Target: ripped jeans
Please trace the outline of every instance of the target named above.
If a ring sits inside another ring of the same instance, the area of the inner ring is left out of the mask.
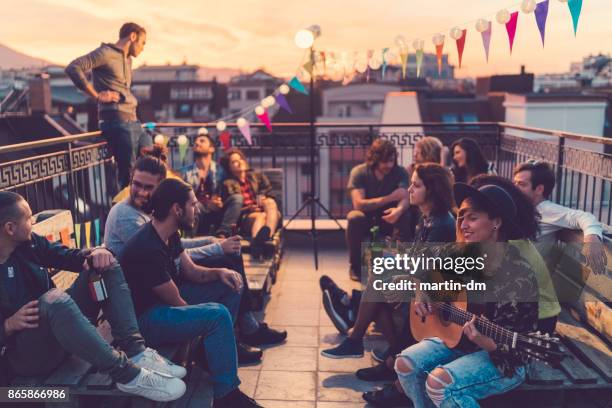
[[[448,408],[452,407],[475,408],[480,406],[477,401],[496,394],[502,394],[520,385],[525,380],[525,368],[520,366],[512,377],[505,377],[491,361],[487,352],[483,350],[467,354],[459,350],[449,349],[438,337],[425,339],[407,348],[397,357],[395,367],[402,389],[412,400],[416,408]],[[445,382],[441,370],[447,374]]]

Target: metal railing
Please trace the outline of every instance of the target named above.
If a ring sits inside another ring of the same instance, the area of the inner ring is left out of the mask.
[[[553,165],[557,175],[557,183],[552,198],[561,204],[593,213],[605,224],[612,225],[612,155],[605,152],[612,147],[611,139],[517,126],[504,123],[467,123],[361,124],[332,123],[316,125],[316,161],[314,171],[316,194],[335,217],[344,218],[351,206],[346,190],[350,169],[363,161],[368,147],[376,137],[387,138],[395,144],[399,153],[398,162],[405,166],[411,162],[414,144],[425,135],[436,136],[447,146],[462,136],[477,140],[499,175],[512,178],[512,170],[517,163],[530,159],[545,160]],[[111,198],[117,192],[113,158],[98,131],[82,134],[0,147],[0,190],[17,191],[27,198],[34,212],[52,208],[70,208],[77,223],[100,219],[102,224],[111,205]],[[276,123],[271,133],[261,124],[251,124],[252,144],[247,143],[234,124],[228,124],[232,145],[244,150],[253,169],[278,168],[283,169],[282,192],[282,208],[284,217],[292,217],[310,191],[309,143],[309,123]],[[177,135],[185,134],[192,146],[198,128],[207,127],[214,139],[218,132],[211,123],[157,123],[152,133],[160,132],[169,137],[169,165],[177,171],[194,161],[190,148],[181,156],[177,142]],[[55,150],[51,152],[40,153],[41,148]],[[223,148],[217,145],[217,157]],[[308,210],[300,215],[310,217]],[[26,157],[13,160],[19,154]]]

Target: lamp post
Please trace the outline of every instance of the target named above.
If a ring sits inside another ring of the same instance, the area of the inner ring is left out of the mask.
[[[309,49],[309,59],[312,69],[310,73],[309,98],[310,111],[309,114],[310,121],[309,125],[310,147],[310,156],[309,160],[310,174],[310,191],[308,196],[296,213],[290,218],[283,228],[284,230],[305,208],[310,207],[310,213],[311,223],[310,234],[313,244],[313,250],[315,267],[318,271],[318,256],[317,233],[315,225],[316,213],[317,207],[321,208],[330,218],[335,221],[341,231],[343,229],[339,222],[333,217],[328,209],[320,202],[319,198],[316,194],[315,170],[316,148],[315,138],[316,134],[315,119],[314,78],[315,52],[314,47],[314,42],[321,34],[321,28],[317,25],[313,25],[298,31],[294,38],[295,44],[302,49]]]

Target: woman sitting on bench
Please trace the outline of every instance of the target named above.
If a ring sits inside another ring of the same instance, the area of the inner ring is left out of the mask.
[[[246,157],[242,151],[236,148],[232,148],[226,152],[225,156],[220,159],[226,175],[222,188],[222,199],[234,194],[242,194],[244,201],[242,212],[244,223],[243,229],[250,231],[253,245],[252,254],[256,256],[260,256],[263,244],[271,239],[275,232],[280,218],[280,213],[274,199],[268,195],[272,188],[268,179],[263,173],[251,170],[248,165]]]

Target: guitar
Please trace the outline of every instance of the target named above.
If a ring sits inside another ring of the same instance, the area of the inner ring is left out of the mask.
[[[410,305],[410,327],[414,338],[418,341],[430,337],[439,337],[447,347],[452,348],[456,347],[460,340],[463,332],[463,325],[474,317],[473,313],[467,311],[467,303],[462,300],[452,302],[428,302],[432,307],[433,313],[423,318],[416,314],[414,302]],[[496,344],[503,344],[516,351],[529,359],[541,360],[554,367],[558,365],[565,356],[565,354],[559,345],[559,339],[546,334],[534,333],[525,334],[512,331],[496,324],[481,316],[477,316],[474,323],[477,329],[484,335],[494,340]]]

